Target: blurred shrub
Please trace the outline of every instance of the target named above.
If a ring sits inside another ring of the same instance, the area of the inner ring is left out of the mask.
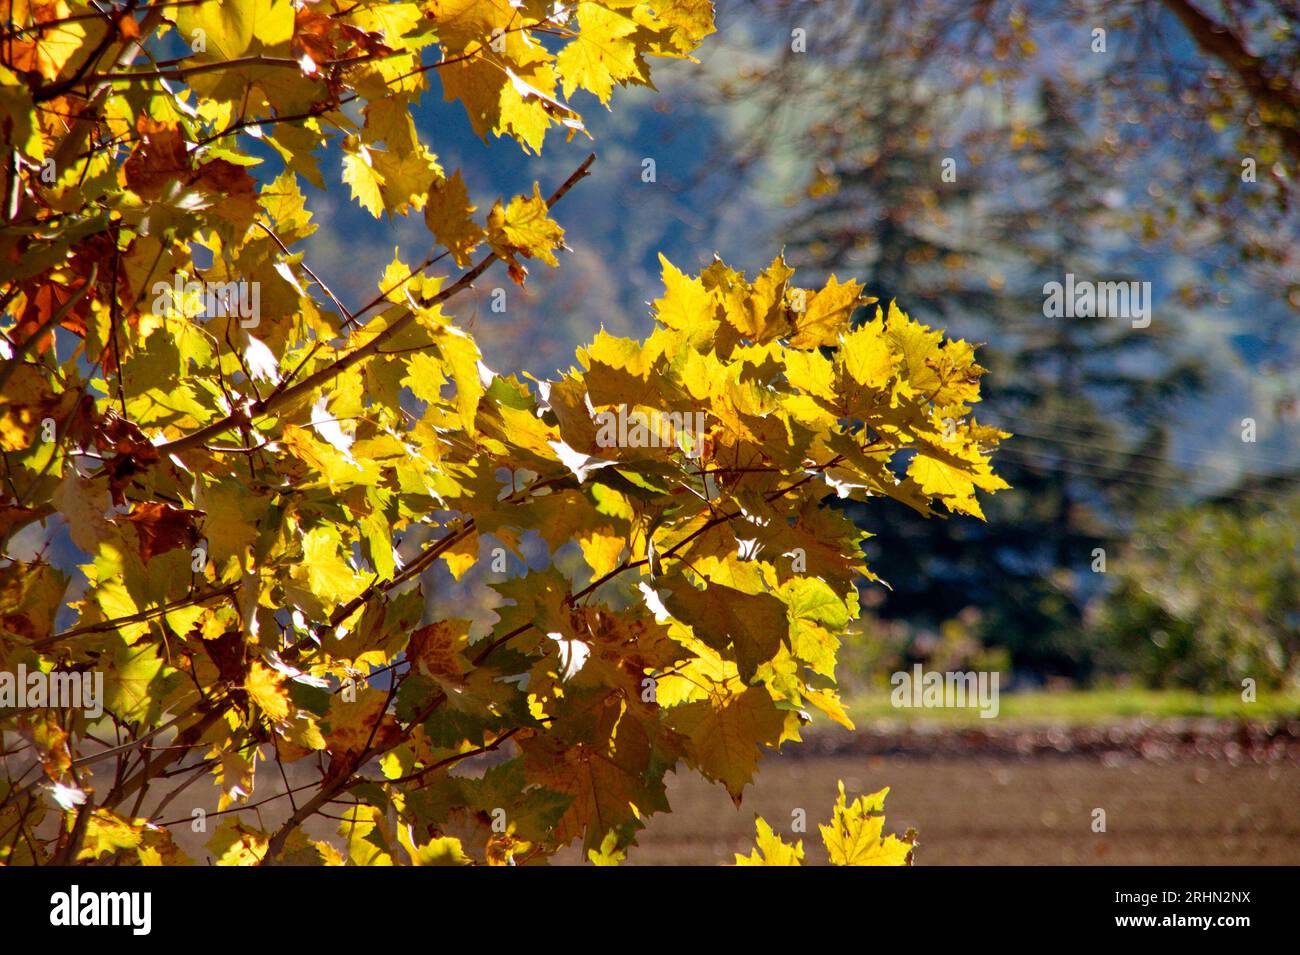
[[[945,621],[936,629],[911,625],[907,621],[884,619],[866,611],[844,637],[836,677],[846,692],[869,690],[888,690],[890,675],[920,662],[926,670],[951,671],[997,671],[1007,674],[1010,667],[1010,654],[1006,648],[984,646],[980,636],[981,615],[977,608],[967,607],[956,617]]]
[[[1109,564],[1113,585],[1089,618],[1093,634],[1117,652],[1112,663],[1155,687],[1178,686],[1200,690],[1241,689],[1243,679],[1252,678],[1260,688],[1300,684],[1300,497],[1292,497],[1265,511],[1239,511],[1220,506],[1197,506],[1143,522],[1124,551]]]

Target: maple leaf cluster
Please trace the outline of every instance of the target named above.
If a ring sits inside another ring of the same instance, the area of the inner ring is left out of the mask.
[[[627,850],[648,815],[669,809],[664,776],[684,766],[720,783],[738,803],[764,751],[797,738],[812,709],[851,727],[833,688],[838,636],[857,614],[863,534],[824,499],[889,497],[922,511],[980,512],[975,493],[1004,487],[988,464],[1001,433],[973,420],[981,372],[971,349],[887,306],[856,326],[851,317],[872,302],[850,281],[802,290],[780,257],[753,280],[717,262],[692,278],[665,262],[653,333],[643,341],[600,334],[555,381],[529,382],[488,370],[473,339],[442,307],[498,261],[521,283],[531,258],[553,266],[566,234],[550,213],[588,164],[545,198],[539,185],[477,216],[459,169],[447,173],[420,137],[410,113],[434,75],[476,128],[539,151],[550,128],[584,132],[569,98],[582,89],[604,104],[618,85],[650,83],[649,58],[685,58],[714,27],[706,0],[588,0],[575,6],[500,0],[133,3],[107,11],[83,2],[3,0],[0,82],[7,161],[0,267],[5,282],[0,409],[0,668],[104,673],[104,717],[94,722],[76,708],[0,712],[8,753],[33,769],[0,779],[0,862],[179,863],[177,784],[206,780],[222,813],[205,847],[217,863],[526,864],[575,842],[606,859]],[[293,248],[316,229],[299,180],[326,187],[315,149],[326,139],[342,147],[341,183],[373,215],[422,215],[444,256],[389,265],[371,302],[349,310]],[[597,441],[597,414],[615,408],[698,416],[706,430],[689,442],[613,448]],[[430,603],[424,587],[438,565],[493,592],[492,620],[455,616]],[[192,287],[256,287],[256,314],[206,308]],[[339,841],[308,836],[303,823],[346,804]],[[264,793],[292,776],[296,793],[275,822]],[[489,571],[478,556],[496,547],[515,558],[509,572]],[[252,143],[270,145],[279,165],[263,174]],[[50,556],[63,539],[78,555],[73,567]],[[531,540],[546,544],[545,568],[525,558]],[[445,257],[464,271],[453,279],[432,270]]]
[[[883,833],[884,824],[883,807],[889,788],[847,801],[844,785],[841,780],[838,785],[838,794],[829,823],[818,826],[830,863],[839,866],[895,866],[912,864],[916,833],[910,830],[903,838]],[[783,840],[762,817],[756,817],[757,836],[755,847],[747,857],[736,853],[735,864],[741,866],[803,866],[805,855],[801,839],[792,846]]]

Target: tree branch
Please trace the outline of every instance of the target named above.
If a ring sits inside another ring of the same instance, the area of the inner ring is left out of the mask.
[[[1162,0],[1164,6],[1178,17],[1199,49],[1219,60],[1237,76],[1258,104],[1268,107],[1266,111],[1286,117],[1288,122],[1271,121],[1264,115],[1261,120],[1279,136],[1287,150],[1295,160],[1300,161],[1300,95],[1293,86],[1291,77],[1274,77],[1263,59],[1250,52],[1243,37],[1227,26],[1212,19],[1188,0]]]
[[[650,562],[648,557],[635,561],[627,560],[581,590],[567,597],[565,603],[570,606],[609,581],[628,570],[646,565]],[[712,528],[740,516],[742,512],[738,510],[725,513],[711,519],[695,531],[676,543],[661,555],[661,559],[674,556],[681,548]],[[799,480],[766,496],[764,501],[771,503],[793,490],[805,484],[819,473],[838,464],[844,455],[838,455],[828,462],[809,468],[809,473]]]
[[[221,433],[254,417],[267,414],[306,395],[348,369],[378,353],[382,345],[396,336],[415,319],[415,310],[408,309],[381,332],[364,345],[289,387],[273,392],[265,398],[252,403],[246,411],[237,411],[188,435],[158,446],[159,457],[165,459],[167,455],[182,452],[207,442]],[[428,308],[446,301],[466,289],[498,259],[496,252],[490,252],[451,285],[419,303],[421,307]],[[594,153],[589,155],[559,188],[547,200],[548,207],[554,206],[579,181],[587,176],[595,157]]]

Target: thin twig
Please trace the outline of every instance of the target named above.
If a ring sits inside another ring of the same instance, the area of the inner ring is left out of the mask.
[[[297,383],[274,391],[264,399],[251,403],[246,411],[237,410],[224,418],[182,437],[157,446],[160,459],[206,443],[224,431],[294,402],[359,363],[375,355],[383,344],[400,334],[416,318],[416,310],[409,309],[364,345],[349,353]],[[429,308],[446,301],[466,289],[499,258],[494,250],[464,273],[454,284],[417,303],[420,308]],[[548,207],[553,206],[579,181],[587,176],[596,156],[590,154],[547,201]]]

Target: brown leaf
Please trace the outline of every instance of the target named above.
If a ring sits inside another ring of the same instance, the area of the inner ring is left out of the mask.
[[[15,341],[24,342],[34,335],[38,337],[34,350],[36,354],[45,354],[54,343],[55,337],[48,326],[53,317],[80,291],[80,283],[76,286],[56,282],[46,278],[41,279],[38,287],[28,292],[26,305],[11,336]],[[84,339],[86,332],[85,318],[89,304],[89,296],[82,296],[60,319],[58,325]]]
[[[132,511],[117,520],[133,524],[137,532],[141,559],[146,562],[156,555],[182,546],[192,546],[198,535],[194,523],[195,518],[203,516],[203,512],[177,508],[165,503],[145,502],[136,505]]]
[[[406,649],[406,657],[414,669],[440,681],[462,684],[468,667],[459,651],[468,645],[468,620],[443,620],[419,628],[412,633]]]
[[[201,165],[193,182],[214,192],[230,196],[245,195],[251,197],[255,194],[255,181],[248,173],[244,167],[230,162],[224,159],[215,159]]]
[[[378,34],[366,32],[355,26],[321,13],[304,9],[297,11],[291,49],[296,60],[305,53],[318,64],[334,60],[354,58],[361,52],[380,55],[392,53],[392,49],[385,45]]]
[[[7,503],[0,503],[0,540],[5,540],[13,528],[22,526],[41,516],[41,512],[35,509],[20,505]]]
[[[115,455],[105,464],[109,477],[109,489],[115,504],[119,506],[125,503],[123,491],[135,474],[158,461],[158,451],[136,424],[122,417],[112,410],[106,412],[100,425],[90,419],[94,412],[92,407],[83,419],[74,419],[74,427],[93,428],[93,442],[101,452],[111,452]]]
[[[156,122],[143,114],[137,121],[137,130],[142,138],[124,164],[127,186],[143,198],[158,199],[177,181],[188,181],[191,169],[183,134],[175,123]]]

